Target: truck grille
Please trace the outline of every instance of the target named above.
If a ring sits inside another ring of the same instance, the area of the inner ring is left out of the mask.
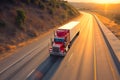
[[[57,47],[53,47],[53,52],[59,52],[59,48]]]

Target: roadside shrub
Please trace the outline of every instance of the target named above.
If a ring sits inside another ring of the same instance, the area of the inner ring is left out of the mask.
[[[25,16],[26,18],[25,13],[23,10],[18,10],[16,11],[17,13],[16,19],[16,23],[21,29],[21,26],[24,24],[25,20]]]
[[[61,17],[63,20],[67,18],[66,12],[65,14],[62,14]]]
[[[35,0],[32,2],[36,5],[39,5],[40,1],[41,0]]]
[[[26,3],[29,4],[31,3],[31,0],[26,0]]]
[[[51,1],[51,5],[53,8],[57,6],[55,6],[56,4],[56,0],[51,0],[50,3]]]
[[[66,10],[67,10],[67,7],[65,3],[63,2],[60,3],[60,4],[63,9]]]
[[[27,31],[27,34],[31,37],[37,37],[38,36],[37,32],[33,31]]]
[[[69,10],[68,13],[71,17],[72,16],[74,15],[73,11]]]
[[[1,44],[0,47],[0,54],[4,54],[2,53],[6,50],[5,49]]]
[[[5,22],[3,20],[0,20],[0,28],[6,27],[4,26],[6,25]]]
[[[60,6],[58,2],[56,5],[57,8],[60,8]]]
[[[120,24],[120,15],[118,15],[120,14],[116,15],[113,17],[115,22],[119,24]]]
[[[24,3],[29,4],[31,3],[31,0],[20,0]]]
[[[40,0],[43,2],[48,2],[48,0]]]
[[[19,0],[5,0],[8,1],[11,3],[16,4],[14,3],[19,3],[21,1]]]
[[[120,15],[115,15],[115,17],[113,17],[117,20],[120,20]]]
[[[53,15],[54,11],[54,9],[52,8],[48,8],[48,13],[51,15]]]
[[[39,5],[40,9],[44,9],[45,7],[44,3],[43,2],[39,2]]]
[[[0,0],[0,3],[8,2],[12,3],[16,3],[16,0]]]

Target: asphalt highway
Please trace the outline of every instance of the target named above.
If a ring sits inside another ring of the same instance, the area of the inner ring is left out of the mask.
[[[53,76],[52,79],[53,80],[120,80],[120,76],[119,74],[116,66],[111,55],[111,53],[108,47],[107,46],[104,38],[97,23],[95,19],[91,14],[83,13],[85,16],[81,17],[84,19],[81,19],[80,30],[81,28],[80,34],[76,40],[73,44],[73,45],[63,61],[62,61],[61,65]]]
[[[53,37],[53,32],[51,32],[45,35],[41,38],[29,45],[22,48],[15,52],[17,53],[8,58],[4,60],[0,61],[0,80],[46,80],[120,80],[120,75],[114,61],[110,51],[109,47],[108,47],[103,35],[97,22],[94,16],[88,13],[82,12],[80,13],[84,14],[82,16],[75,19],[73,20],[78,21],[80,21],[80,24],[78,25],[80,29],[80,33],[76,38],[73,43],[70,49],[65,57],[63,57],[49,56],[50,39]]]

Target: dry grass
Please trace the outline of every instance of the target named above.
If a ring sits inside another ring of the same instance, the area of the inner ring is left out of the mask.
[[[16,49],[17,48],[22,47],[33,42],[34,41],[38,39],[38,37],[42,35],[51,29],[56,28],[54,27],[59,26],[65,23],[71,19],[77,16],[79,14],[72,8],[71,10],[70,8],[66,9],[66,10],[61,7],[63,6],[61,6],[54,8],[47,3],[44,3],[44,9],[42,9],[37,6],[33,5],[29,5],[21,3],[19,5],[9,4],[1,4],[0,7],[0,20],[4,21],[5,22],[5,26],[1,28],[0,29],[0,59],[4,57],[7,57],[13,54],[14,53],[10,51],[15,51]],[[16,17],[16,10],[19,10],[17,9],[22,9],[24,11],[26,18],[25,16],[25,21],[23,25],[22,24],[23,29],[22,27],[21,31],[15,23]],[[48,7],[53,9],[54,11],[52,15],[48,13]],[[69,10],[73,11],[74,13],[74,15],[73,16],[69,15]],[[62,18],[63,14],[64,16],[68,15],[66,16],[68,17]]]
[[[17,49],[21,48],[22,47],[32,43],[41,39],[45,36],[49,34],[58,28],[60,26],[57,26],[53,28],[48,30],[49,31],[47,31],[43,33],[40,33],[42,34],[37,37],[33,38],[32,38],[28,40],[25,42],[20,43],[16,46],[18,46]],[[14,46],[13,49],[8,52],[4,53],[5,54],[0,54],[0,60],[4,59],[14,54],[15,50]],[[79,20],[82,15],[79,16],[72,19],[68,20],[68,22],[74,20]],[[2,49],[3,52],[4,51],[6,50],[3,50],[4,49],[3,46],[0,46],[0,51]],[[12,46],[11,47],[12,49]]]
[[[120,12],[119,7],[120,9],[120,4],[102,4],[88,3],[76,3],[72,2],[71,4],[75,7],[79,9],[79,10],[91,12],[95,13],[104,24],[114,33],[116,37],[118,37],[119,40],[120,38]]]
[[[12,50],[16,49],[16,46],[14,45],[7,45],[8,50]]]
[[[4,47],[0,45],[0,53],[1,51],[0,56],[3,52],[4,50],[5,52],[5,48]]]
[[[94,14],[97,15],[100,20],[106,25],[106,28],[107,26],[109,30],[110,29],[115,36],[119,39],[120,39],[120,25],[116,23],[108,18],[101,15],[97,13]]]
[[[0,60],[1,60],[13,54],[11,52],[15,50],[16,48],[16,46],[14,45],[6,45],[5,47],[1,46],[0,47],[0,52],[1,52],[0,56]],[[9,51],[9,54],[4,52]]]

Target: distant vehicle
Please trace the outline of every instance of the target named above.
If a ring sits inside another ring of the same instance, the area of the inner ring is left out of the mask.
[[[54,35],[54,39],[51,43],[53,44],[50,46],[53,46],[49,49],[50,55],[54,55],[65,56],[71,45],[74,39],[78,34],[79,36],[80,29],[81,28],[77,25],[81,22],[77,21],[72,21],[60,27],[55,31]]]

